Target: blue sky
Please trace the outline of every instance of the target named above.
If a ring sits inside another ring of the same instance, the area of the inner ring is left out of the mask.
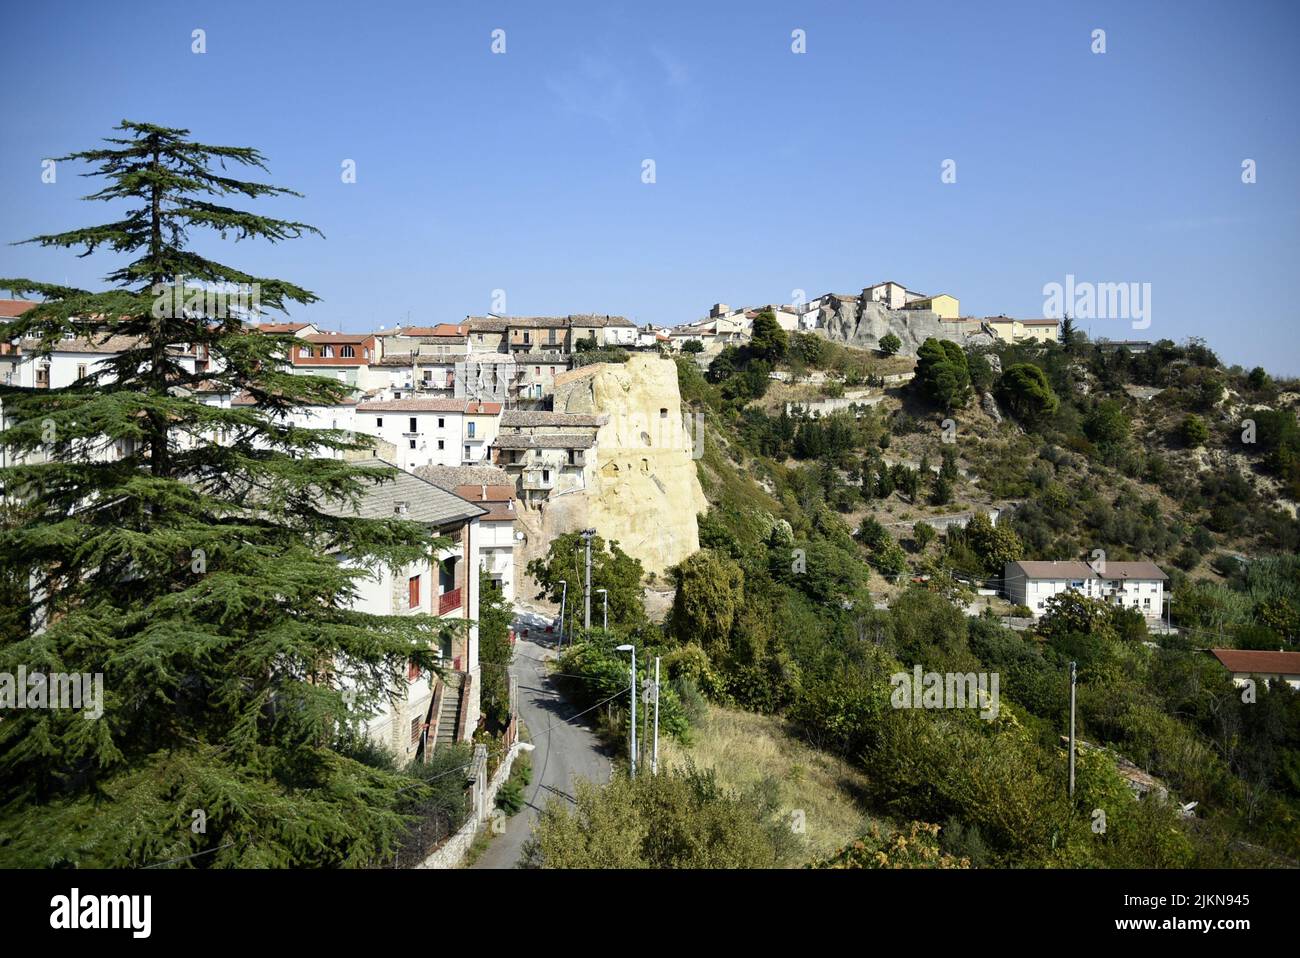
[[[0,242],[104,220],[108,207],[78,202],[90,184],[62,166],[56,184],[41,183],[41,159],[92,146],[122,118],[188,127],[203,141],[258,146],[269,158],[272,181],[307,195],[261,207],[317,225],[327,236],[279,245],[199,243],[252,273],[290,278],[323,298],[293,314],[328,328],[371,329],[406,321],[451,321],[490,310],[495,289],[503,289],[509,314],[619,313],[644,324],[689,322],[717,301],[740,305],[790,301],[793,290],[851,292],[884,278],[959,297],[964,315],[1041,316],[1044,283],[1078,281],[1151,283],[1151,328],[1136,333],[1125,320],[1092,320],[1092,334],[1114,338],[1205,337],[1225,360],[1300,375],[1295,286],[1300,250],[1298,5],[1290,2],[950,3],[486,3],[169,2],[25,4],[7,10],[5,78],[0,87]],[[111,259],[0,245],[0,273],[97,286]],[[1241,183],[1241,162],[1256,160],[1258,183]],[[206,30],[207,53],[191,53],[193,29]],[[957,183],[940,182],[943,160],[956,160]],[[506,54],[491,53],[492,30],[505,30]],[[792,53],[792,30],[805,30],[807,53]],[[1106,30],[1106,53],[1090,52],[1095,28]],[[342,183],[341,163],[356,161],[357,183]],[[641,182],[644,159],[654,159],[656,183]]]

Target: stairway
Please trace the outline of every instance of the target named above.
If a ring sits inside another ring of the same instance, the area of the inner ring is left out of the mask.
[[[463,677],[458,673],[451,673],[443,680],[444,690],[438,719],[437,736],[434,745],[435,749],[455,743],[456,724],[459,713],[462,694]]]

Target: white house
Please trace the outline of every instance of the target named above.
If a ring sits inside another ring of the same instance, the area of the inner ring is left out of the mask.
[[[427,398],[418,396],[392,400],[363,402],[356,407],[355,431],[381,439],[396,446],[397,465],[407,471],[430,465],[454,466],[485,462],[499,426],[501,404],[451,398]]]
[[[1223,649],[1210,649],[1211,654],[1231,673],[1235,685],[1242,686],[1252,679],[1262,679],[1266,685],[1276,682],[1283,682],[1295,689],[1300,690],[1300,652]]]
[[[494,586],[502,592],[507,601],[513,602],[515,598],[516,524],[516,490],[514,482],[503,469],[486,465],[456,467],[428,466],[418,468],[415,475],[433,483],[486,510],[479,519],[478,564],[489,576]]]
[[[351,607],[357,611],[379,615],[421,616],[454,625],[437,650],[443,665],[443,677],[433,676],[410,666],[401,687],[390,689],[377,711],[361,718],[364,734],[392,750],[403,763],[429,753],[438,741],[469,741],[478,723],[480,683],[478,616],[479,520],[486,510],[410,473],[398,472],[393,480],[375,483],[353,507],[343,502],[325,502],[322,510],[335,515],[368,518],[399,518],[424,524],[432,536],[449,540],[433,557],[399,568],[380,567],[358,581],[358,595]],[[364,460],[359,464],[380,470],[391,465],[377,459]],[[338,561],[352,566],[350,557],[338,555]]]
[[[1087,597],[1138,609],[1147,618],[1153,621],[1159,620],[1162,614],[1167,576],[1155,563],[1106,561],[1093,566],[1081,561],[1024,561],[1006,562],[1004,568],[1005,591],[1011,602],[1028,607],[1035,617],[1042,615],[1049,597],[1067,591],[1075,591]]]

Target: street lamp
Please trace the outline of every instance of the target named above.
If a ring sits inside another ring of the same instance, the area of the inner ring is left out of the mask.
[[[630,767],[631,777],[635,779],[636,771],[636,668],[635,646],[628,644],[617,646],[617,651],[624,652],[631,652],[630,688],[631,708],[630,737]]]
[[[567,597],[567,580],[560,580],[563,588],[562,595],[562,601],[560,613],[560,630],[558,640],[558,645],[562,647],[564,634],[564,623],[565,609]]]
[[[595,590],[603,595],[603,621],[602,628],[606,633],[608,630],[608,590],[603,588]]]

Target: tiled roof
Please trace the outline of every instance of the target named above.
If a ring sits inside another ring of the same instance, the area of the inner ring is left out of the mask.
[[[488,403],[479,403],[471,400],[451,398],[432,398],[411,397],[402,399],[367,402],[357,408],[359,412],[455,412],[475,414],[494,414],[492,407],[500,408],[500,404]]]
[[[1211,653],[1230,671],[1235,673],[1300,675],[1300,652],[1220,649],[1210,649]]]
[[[304,323],[260,323],[253,327],[256,331],[269,334],[293,334],[303,329],[307,328],[312,324]]]
[[[1116,579],[1167,580],[1168,576],[1154,563],[1146,561],[1106,561],[1103,575],[1087,563],[1075,560],[1051,561],[1030,561],[1010,562],[1008,566],[1018,567],[1022,574],[1033,579],[1065,578],[1070,579],[1094,578],[1112,580]]]
[[[376,481],[359,499],[354,509],[347,501],[322,500],[321,511],[338,516],[376,519],[399,518],[440,526],[484,515],[487,511],[432,483],[404,471],[396,470],[396,475],[391,481],[382,482]],[[376,458],[357,461],[356,465],[370,468],[395,470],[391,464]],[[405,503],[406,513],[398,514],[398,503]]]
[[[508,450],[545,449],[563,449],[592,448],[595,444],[594,438],[588,435],[578,434],[550,433],[552,434],[507,434],[498,436],[494,443],[495,448]]]
[[[502,414],[501,427],[537,427],[541,426],[562,427],[597,427],[607,422],[607,417],[599,415],[561,413],[551,411],[508,410]]]
[[[4,299],[0,301],[0,318],[14,318],[20,316],[27,311],[39,304],[37,302],[25,300]]]
[[[116,354],[141,347],[144,341],[139,337],[120,335],[112,335],[103,340],[99,336],[85,337],[69,340],[59,340],[48,346],[51,353],[71,353]],[[41,352],[39,339],[24,339],[20,345],[24,352]]]
[[[310,343],[323,345],[340,344],[362,344],[373,338],[373,334],[367,333],[358,334],[336,333],[317,333],[303,337]]]
[[[467,316],[466,324],[471,332],[505,332],[509,324],[509,320],[498,317],[481,317]]]
[[[505,471],[497,467],[488,465],[478,466],[454,466],[428,465],[414,469],[416,475],[445,489],[454,491],[458,486],[467,485],[479,486],[485,484],[491,487],[510,485],[510,478]]]
[[[400,335],[419,337],[429,336],[434,337],[451,337],[464,338],[468,332],[468,326],[464,324],[453,324],[441,323],[431,327],[403,327]]]
[[[464,354],[415,354],[400,352],[384,356],[380,359],[379,366],[397,366],[408,367],[412,365],[425,366],[452,365],[464,358]]]
[[[466,317],[470,331],[505,331],[508,327],[521,328],[566,328],[574,326],[603,328],[620,327],[634,328],[636,324],[621,316],[598,314],[572,314],[563,316]]]

